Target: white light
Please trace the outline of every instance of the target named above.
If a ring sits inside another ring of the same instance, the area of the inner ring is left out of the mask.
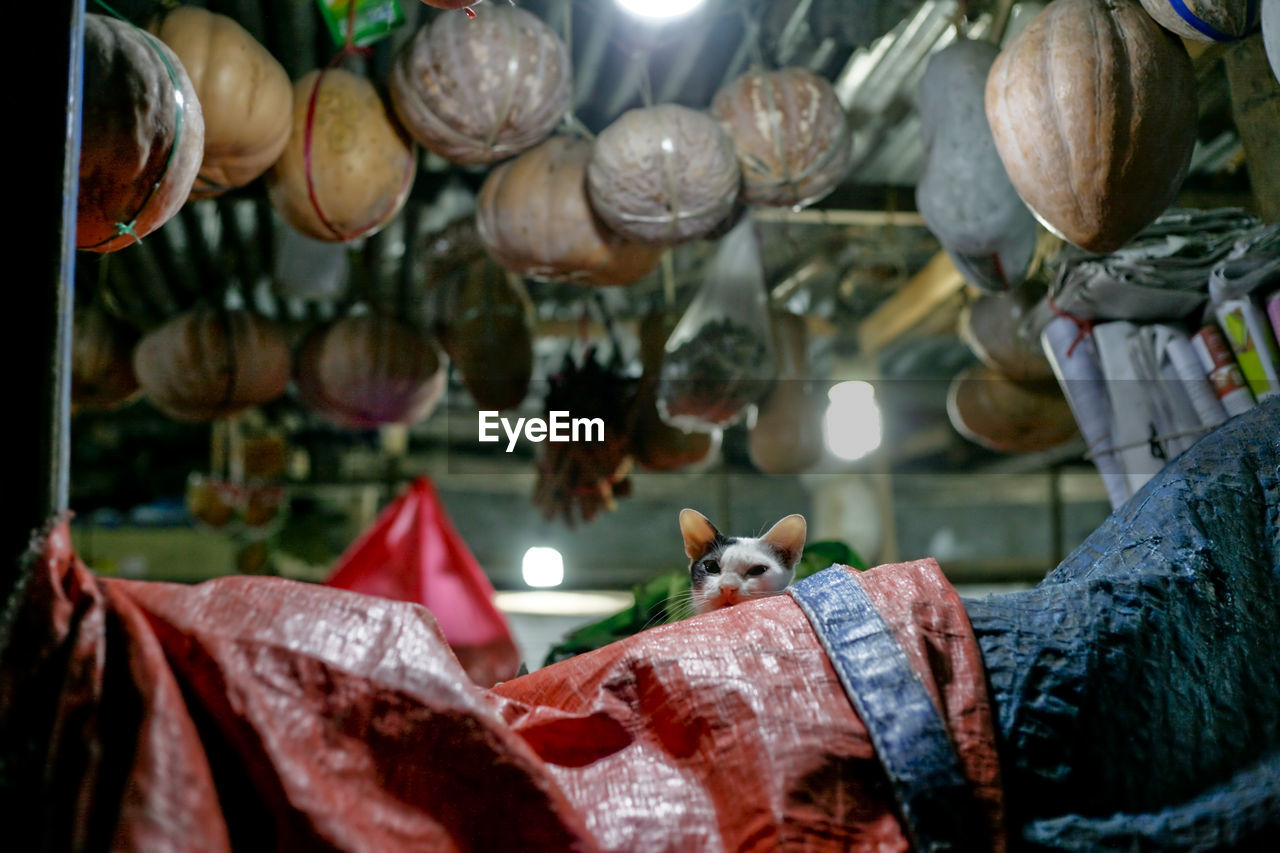
[[[876,402],[874,388],[870,383],[855,380],[837,383],[828,391],[829,403],[824,420],[826,443],[833,454],[842,459],[852,461],[863,457],[880,447],[882,436],[882,427],[879,408]]]
[[[524,591],[503,591],[495,593],[494,600],[497,607],[505,613],[541,615],[596,616],[610,615],[630,607],[635,602],[632,594],[624,592],[604,591],[568,591],[528,590]]]
[[[667,19],[687,14],[702,4],[703,0],[615,0],[623,9],[637,16],[653,19]]]
[[[564,574],[563,556],[555,548],[534,546],[528,549],[524,555],[522,562],[522,575],[525,583],[532,587],[555,587],[562,583]]]

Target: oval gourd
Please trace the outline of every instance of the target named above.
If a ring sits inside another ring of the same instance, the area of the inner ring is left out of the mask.
[[[484,410],[514,409],[528,394],[533,369],[533,339],[525,304],[502,268],[481,254],[451,274],[446,298],[448,306],[441,341],[478,408]]]
[[[1024,327],[1028,320],[1028,313],[1012,294],[987,295],[980,297],[962,310],[958,327],[960,337],[983,363],[1009,378],[1018,381],[1030,381],[1052,379],[1054,375],[1050,364],[1039,344],[1039,335]]]
[[[672,103],[627,111],[598,136],[587,171],[588,192],[593,208],[609,227],[628,240],[651,245],[671,245],[705,236],[731,215],[742,177],[732,139],[715,120],[705,113]]]
[[[292,84],[283,66],[234,19],[193,6],[180,6],[159,16],[149,28],[176,53],[184,65],[202,107],[205,126],[203,161],[192,192],[193,197],[208,197],[249,183],[273,165],[283,151],[291,133]]]
[[[725,127],[735,145],[743,178],[741,198],[746,204],[797,207],[811,204],[831,192],[848,173],[852,152],[847,118],[829,81],[803,68],[786,68],[776,71],[752,71],[738,78],[716,94],[709,113]]]
[[[515,155],[548,137],[570,107],[572,78],[568,50],[554,31],[532,13],[504,4],[489,3],[477,7],[475,20],[461,15],[442,15],[423,28],[401,49],[391,70],[389,85],[395,110],[414,138],[427,149],[452,162],[464,165],[484,165]]]
[[[134,369],[144,393],[158,409],[176,419],[199,422],[221,418],[270,401],[284,393],[289,382],[291,354],[284,334],[273,322],[247,311],[199,307],[176,317],[143,337],[134,351]]]
[[[1256,27],[1258,20],[1258,6],[1256,0],[1139,0],[1147,13],[1161,26],[1180,37],[1202,42],[1229,42],[1241,39]]]
[[[139,336],[134,329],[111,315],[98,303],[75,309],[71,364],[72,368],[71,397],[74,411],[112,409],[132,399],[140,389],[133,368],[133,351]]]
[[[986,88],[986,110],[997,149],[1015,189],[1039,219],[1054,232],[1087,251],[1106,253],[1122,246],[1170,205],[1186,174],[1195,140],[1197,108],[1194,71],[1187,53],[1176,37],[1159,27],[1134,0],[1054,0],[1004,49],[991,69]]]
[[[967,439],[991,450],[1006,453],[1024,453],[1046,450],[1062,444],[1077,434],[1076,424],[1068,404],[1055,381],[1047,380],[1031,383],[1018,383],[983,365],[975,365],[958,374],[950,385],[947,402],[948,415],[954,428]]]
[[[76,232],[77,248],[98,252],[113,252],[132,244],[168,221],[186,201],[199,169],[203,153],[204,126],[200,103],[179,58],[159,40],[129,23],[91,13],[85,19],[83,105]]]
[[[271,203],[290,225],[313,239],[336,242],[374,234],[394,218],[408,198],[416,167],[416,151],[388,113],[371,81],[341,69],[309,72],[293,86],[292,133],[283,154],[268,173],[267,184]],[[311,130],[307,132],[309,113]]]
[[[810,377],[807,328],[803,316],[775,311],[771,316],[773,340],[778,362],[778,375],[771,389],[759,405],[756,419],[750,430],[748,446],[750,460],[761,472],[769,474],[798,474],[814,466],[822,458],[824,447],[821,404],[822,398]]]
[[[1262,0],[1261,11],[1261,23],[1264,46],[1273,74],[1280,82],[1280,0]]]
[[[960,39],[930,57],[920,85],[920,110],[925,158],[925,168],[916,188],[917,209],[970,284],[990,292],[1006,291],[1022,282],[1032,261],[1038,234],[1037,222],[1015,190],[998,155],[985,112],[985,89],[988,73],[999,51],[988,42]]]
[[[379,314],[348,316],[313,332],[299,352],[296,375],[299,398],[316,413],[339,426],[365,428],[394,423],[413,424],[430,416],[444,392],[446,373],[435,341],[404,323]]]
[[[477,231],[490,255],[507,269],[522,276],[542,280],[607,285],[629,284],[653,271],[660,257],[658,249],[626,242],[604,226],[592,210],[586,194],[585,174],[592,147],[587,141],[555,136],[516,158],[498,166],[485,180],[477,204]]]

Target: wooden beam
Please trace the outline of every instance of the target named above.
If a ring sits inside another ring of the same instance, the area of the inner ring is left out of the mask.
[[[945,252],[940,252],[904,286],[873,311],[858,325],[858,339],[863,355],[880,351],[928,317],[932,312],[965,287],[965,280]]]

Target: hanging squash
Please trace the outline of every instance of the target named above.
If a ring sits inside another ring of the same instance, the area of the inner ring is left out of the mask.
[[[1258,22],[1258,0],[1141,0],[1142,6],[1161,26],[1178,36],[1200,42],[1230,42],[1239,40],[1255,29]]]
[[[721,431],[707,432],[686,431],[663,422],[657,408],[656,394],[665,344],[679,319],[679,314],[657,313],[645,317],[640,326],[640,355],[643,371],[634,406],[635,418],[632,428],[632,450],[636,463],[645,469],[659,471],[674,471],[702,461],[715,452],[722,440]]]
[[[264,173],[281,155],[291,133],[292,86],[288,74],[280,63],[234,19],[194,6],[180,6],[156,17],[149,29],[177,54],[189,75],[202,108],[205,127],[203,162],[191,194],[195,198],[209,197],[245,185]]]
[[[442,344],[480,410],[502,410],[517,407],[528,393],[533,367],[533,343],[527,307],[505,271],[482,254],[467,263],[445,286],[449,288]]]
[[[178,420],[201,422],[221,418],[270,401],[284,393],[289,382],[291,354],[285,335],[274,323],[249,311],[199,307],[176,317],[143,337],[134,351],[134,370],[145,395],[159,410]]]
[[[72,369],[71,394],[73,411],[112,409],[134,398],[140,389],[133,368],[133,351],[139,336],[136,330],[111,315],[97,302],[75,309],[72,345]]]
[[[968,368],[957,375],[950,385],[947,402],[948,415],[954,428],[967,439],[991,450],[1006,453],[1026,453],[1050,449],[1062,444],[1077,434],[1077,427],[1069,405],[1054,380],[1023,383],[1016,382],[982,364]]]
[[[804,317],[786,312],[772,312],[771,317],[772,334],[778,365],[778,375],[771,389],[759,405],[756,420],[749,433],[748,451],[751,461],[762,472],[768,474],[798,474],[814,466],[822,457],[824,449],[822,422],[822,397],[811,378],[808,356],[808,333]]]
[[[476,7],[474,20],[461,15],[440,15],[417,33],[399,53],[391,71],[389,84],[394,108],[410,132],[423,147],[452,162],[464,165],[484,165],[515,155],[545,139],[570,109],[572,76],[568,51],[558,35],[532,13],[504,4],[489,3]]]
[[[846,115],[829,81],[803,68],[786,68],[776,71],[752,71],[736,79],[715,95],[710,112],[732,136],[743,177],[741,199],[745,204],[795,207],[812,204],[832,191],[849,171],[852,148]]]
[[[599,285],[630,284],[655,269],[661,254],[656,248],[626,242],[605,227],[591,209],[586,192],[585,172],[592,145],[584,140],[554,137],[494,169],[484,182],[477,204],[478,233],[490,255],[507,269],[519,275],[540,280],[576,282]]]
[[[412,424],[426,419],[437,406],[445,387],[446,372],[435,341],[407,324],[379,314],[350,315],[313,332],[299,352],[296,375],[299,397],[313,412],[342,427],[365,428],[394,423]]]
[[[371,81],[341,69],[309,72],[293,86],[292,133],[283,154],[268,174],[267,183],[271,203],[290,225],[313,239],[333,242],[346,241],[375,233],[393,219],[407,200],[416,169],[416,151],[386,110]]]
[[[674,103],[627,111],[598,136],[587,171],[589,199],[602,221],[625,239],[656,246],[672,245],[705,236],[730,216],[738,196],[741,174],[733,141],[720,125],[707,114]]]
[[[83,105],[76,234],[78,249],[109,253],[131,245],[165,223],[186,201],[201,164],[204,142],[204,126],[200,102],[178,56],[156,38],[129,23],[90,13],[85,19]]]
[[[982,362],[1007,377],[1016,381],[1031,381],[1052,379],[1055,374],[1039,343],[1039,330],[1028,326],[1030,311],[1012,294],[995,295],[984,295],[961,311],[958,328],[960,337]]]
[[[1036,16],[996,59],[986,83],[986,110],[998,153],[1018,193],[1047,228],[1091,252],[1111,252],[1123,245],[1171,204],[1187,172],[1196,137],[1197,104],[1194,73],[1187,52],[1176,37],[1156,25],[1135,0],[1056,0]]]

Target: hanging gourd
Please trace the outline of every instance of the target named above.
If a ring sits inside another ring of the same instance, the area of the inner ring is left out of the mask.
[[[1006,453],[1026,453],[1050,449],[1062,444],[1077,434],[1077,427],[1070,408],[1054,379],[1022,384],[1016,382],[984,365],[975,365],[958,374],[949,386],[947,412],[953,426],[965,438],[991,450]]]
[[[452,162],[464,165],[484,165],[513,156],[545,139],[570,109],[572,76],[568,51],[558,35],[533,14],[506,4],[489,3],[476,7],[474,20],[462,15],[441,15],[418,32],[399,53],[391,71],[389,83],[392,101],[401,120],[421,146]]]
[[[143,337],[134,351],[134,370],[145,395],[159,410],[178,420],[201,422],[221,418],[270,401],[284,393],[289,382],[291,355],[284,333],[271,321],[245,310],[199,307],[176,317]]]
[[[296,374],[297,389],[302,402],[316,413],[341,427],[363,428],[395,423],[412,424],[426,419],[434,410],[444,392],[446,373],[435,341],[407,324],[379,314],[347,316],[312,333],[299,352]]]
[[[773,312],[770,317],[779,373],[771,389],[759,404],[756,419],[750,430],[748,446],[750,460],[762,472],[768,474],[798,474],[814,466],[821,459],[824,448],[821,405],[824,399],[811,379],[808,357],[808,333],[804,317],[786,312]]]
[[[986,88],[986,111],[999,155],[1017,192],[1047,227],[1083,249],[1101,253],[1118,249],[1170,206],[1187,172],[1196,137],[1197,104],[1194,73],[1187,52],[1176,37],[1159,27],[1135,0],[1057,0],[1046,7],[1001,53],[991,69]]]
[[[481,253],[450,276],[445,297],[446,307],[441,341],[478,408],[484,410],[502,410],[516,407],[527,395],[532,374],[533,358],[532,332],[528,319],[528,308],[508,273]]]
[[[1033,259],[1039,231],[1036,221],[1014,188],[997,153],[984,108],[985,88],[989,71],[999,51],[987,42],[960,38],[930,57],[920,85],[919,109],[926,165],[914,192],[919,212],[968,282],[988,292],[1004,292],[1022,282]]]
[[[1200,42],[1229,42],[1241,39],[1256,28],[1258,21],[1258,0],[1141,0],[1142,6],[1161,26],[1178,36]]]
[[[245,185],[264,173],[281,155],[291,133],[292,86],[285,68],[234,19],[193,6],[180,6],[158,16],[148,28],[176,53],[189,75],[202,108],[205,127],[203,162],[191,194],[196,198],[207,197]]]
[[[731,215],[738,194],[742,176],[732,140],[716,120],[705,113],[672,103],[627,111],[598,136],[587,171],[589,197],[594,210],[606,224],[625,239],[656,246],[673,245],[707,235]]]
[[[741,199],[745,204],[794,207],[810,205],[830,193],[848,173],[852,151],[847,118],[829,81],[803,68],[786,68],[776,71],[752,71],[736,79],[715,95],[710,111],[732,137],[742,173]]]
[[[1039,329],[1030,326],[1030,311],[1014,294],[982,295],[961,311],[958,327],[960,337],[983,363],[1009,378],[1018,381],[1030,381],[1052,379],[1055,374],[1039,343]]]
[[[723,434],[719,431],[708,432],[686,431],[663,422],[657,407],[656,395],[666,341],[679,319],[679,314],[656,313],[645,317],[640,326],[640,355],[643,371],[634,406],[634,421],[631,434],[633,455],[637,464],[648,470],[673,471],[703,461],[720,446]]]
[[[75,309],[71,364],[72,368],[71,395],[73,411],[112,409],[134,398],[140,388],[133,369],[133,351],[139,336],[136,330],[111,315],[98,302]]]
[[[587,197],[585,174],[592,147],[588,141],[556,136],[494,169],[484,182],[477,204],[478,234],[491,256],[508,270],[527,278],[601,285],[630,284],[655,269],[661,253],[655,248],[624,241],[601,223],[592,210]]]
[[[386,108],[371,81],[343,69],[314,70],[297,81],[293,87],[292,132],[283,154],[268,174],[267,183],[271,203],[290,225],[313,239],[333,242],[346,241],[376,233],[398,213],[408,198],[416,167],[416,151]]]
[[[76,233],[78,249],[109,253],[131,245],[165,223],[186,202],[203,157],[204,127],[200,103],[178,56],[156,38],[129,23],[90,13],[85,19],[83,104]]]

